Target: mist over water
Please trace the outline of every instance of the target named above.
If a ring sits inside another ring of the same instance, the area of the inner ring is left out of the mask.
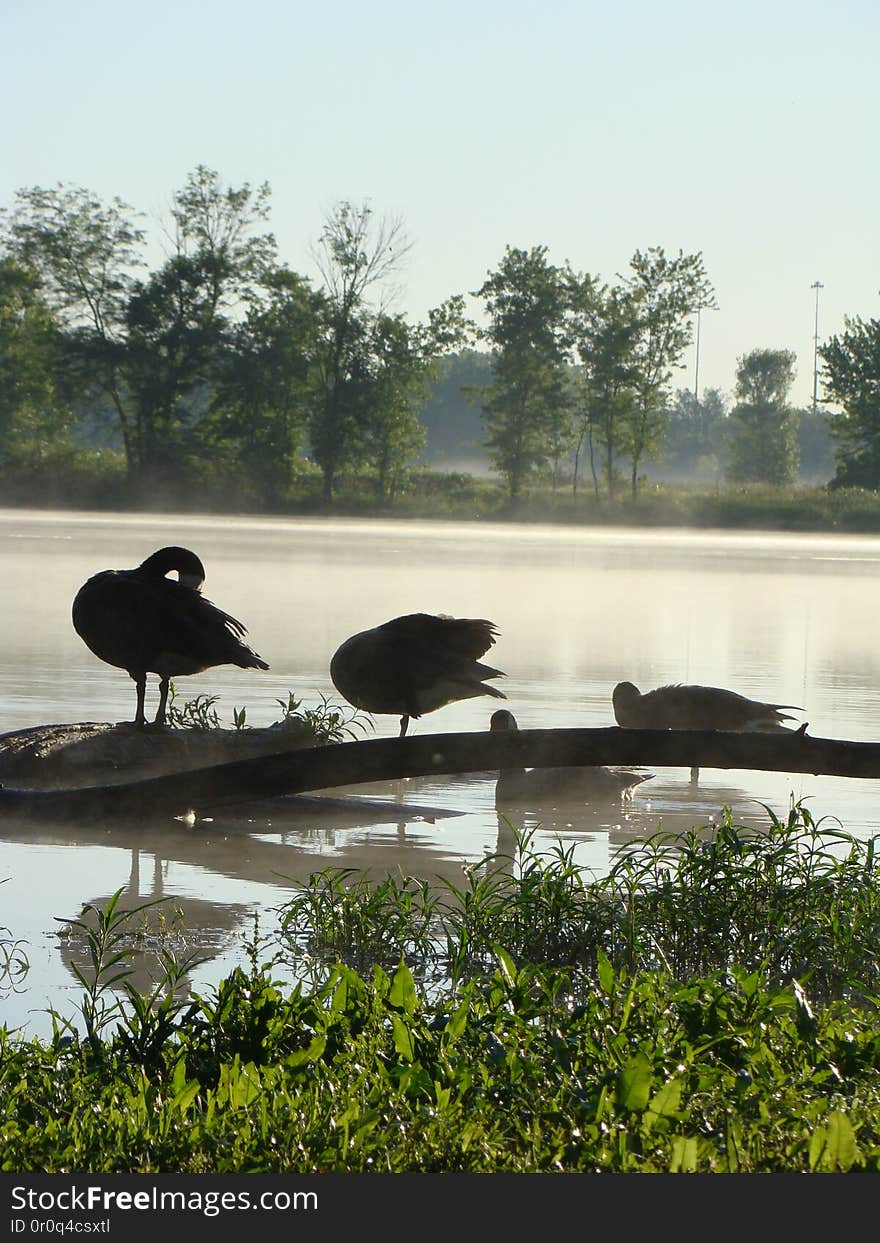
[[[716,684],[762,700],[802,706],[812,735],[874,742],[880,692],[873,619],[880,614],[880,538],[578,528],[520,524],[276,519],[0,511],[0,560],[5,606],[0,615],[0,730],[6,732],[46,723],[132,720],[136,689],[126,674],[97,660],[73,631],[69,609],[81,582],[100,569],[132,567],[164,544],[183,544],[198,553],[207,568],[204,595],[248,625],[250,643],[271,665],[267,672],[221,667],[177,682],[178,702],[210,694],[223,723],[231,727],[233,710],[244,706],[253,727],[277,721],[291,691],[307,707],[340,700],[329,678],[329,658],[345,637],[404,613],[421,611],[490,618],[501,633],[485,659],[508,675],[497,682],[521,728],[612,726],[611,688],[625,678],[644,691],[669,682]],[[185,927],[211,957],[193,979],[204,988],[242,960],[255,909],[268,930],[293,881],[328,865],[463,880],[462,868],[513,845],[511,826],[534,828],[536,848],[574,844],[577,861],[601,875],[618,844],[632,838],[710,824],[727,804],[741,823],[766,824],[765,803],[784,816],[792,799],[805,799],[814,816],[835,815],[848,832],[866,836],[880,831],[878,782],[796,774],[703,770],[695,790],[686,769],[662,769],[637,789],[630,804],[542,807],[504,818],[495,812],[493,776],[479,773],[333,791],[333,796],[379,799],[394,811],[331,809],[300,829],[278,832],[269,824],[124,829],[107,823],[47,832],[4,824],[0,836],[0,924],[27,940],[31,969],[24,992],[1,1001],[0,1020],[46,1032],[45,1005],[73,1006],[77,996],[57,924],[123,886],[131,897],[168,896],[184,908]],[[414,734],[485,730],[498,701],[480,697],[445,708],[410,724]],[[397,736],[398,718],[376,717],[375,736]],[[156,710],[156,678],[149,677],[146,714]]]

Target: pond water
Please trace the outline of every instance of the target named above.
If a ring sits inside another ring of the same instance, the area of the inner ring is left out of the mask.
[[[508,675],[499,683],[522,728],[613,726],[611,688],[625,678],[645,690],[673,681],[725,686],[755,698],[803,706],[812,736],[875,741],[880,690],[872,623],[880,613],[880,539],[868,537],[576,528],[541,525],[98,514],[0,510],[0,562],[5,606],[0,615],[0,730],[9,731],[47,723],[131,720],[135,687],[124,672],[98,662],[72,629],[69,607],[81,582],[100,569],[134,566],[162,544],[193,547],[206,565],[205,595],[247,624],[250,642],[271,666],[267,672],[221,667],[177,682],[178,701],[211,694],[224,725],[241,706],[254,727],[276,722],[291,692],[308,707],[341,702],[329,678],[329,657],[348,635],[403,613],[422,611],[491,618],[501,634],[486,659]],[[601,876],[621,843],[656,832],[710,826],[727,805],[740,824],[767,824],[763,803],[785,816],[793,800],[804,800],[814,817],[836,816],[848,832],[867,837],[880,831],[880,782],[767,772],[703,770],[695,788],[686,769],[656,769],[628,803],[527,807],[507,817],[496,814],[492,774],[414,780],[333,791],[350,802],[281,833],[265,822],[240,830],[178,823],[139,829],[95,822],[55,831],[0,825],[0,925],[24,941],[30,968],[21,988],[0,997],[0,1021],[38,1035],[52,1031],[46,1007],[73,1015],[81,992],[70,970],[71,945],[63,923],[124,886],[127,900],[164,897],[184,915],[177,937],[206,960],[193,974],[193,985],[204,990],[245,959],[255,911],[267,932],[297,879],[330,865],[462,882],[464,868],[512,845],[511,827],[534,829],[534,849],[572,848],[577,862]],[[498,701],[482,697],[446,707],[410,725],[413,734],[484,730]],[[396,736],[397,717],[377,717],[375,736]],[[147,712],[156,708],[156,679],[149,678]]]

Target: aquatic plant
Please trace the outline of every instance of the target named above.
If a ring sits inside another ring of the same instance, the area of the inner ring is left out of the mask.
[[[746,829],[735,825],[728,808],[712,831],[694,830],[682,835],[661,832],[620,847],[606,876],[598,879],[574,862],[574,845],[540,853],[533,847],[534,831],[514,836],[515,854],[499,853],[465,869],[461,886],[442,879],[432,895],[421,882],[405,877],[374,884],[346,869],[322,869],[281,911],[281,933],[296,951],[357,964],[400,951],[421,979],[459,981],[491,968],[499,945],[518,962],[574,969],[586,986],[595,979],[600,954],[629,971],[663,969],[679,980],[739,967],[759,971],[773,985],[806,980],[815,995],[826,998],[880,991],[880,866],[875,841],[853,837],[829,820],[817,824],[805,806],[796,803],[784,820],[768,810],[769,828]]]
[[[275,724],[276,728],[298,732],[320,744],[341,742],[355,737],[358,731],[366,732],[368,722],[361,714],[345,706],[336,705],[323,695],[319,696],[317,704],[311,707],[305,706],[303,700],[289,691],[286,699],[275,699],[281,710],[280,718]],[[169,695],[166,716],[167,723],[174,728],[207,731],[225,728],[215,705],[219,700],[219,696],[199,695],[178,705],[173,681],[169,687]],[[233,708],[231,725],[235,731],[249,730],[246,707]]]
[[[524,835],[513,856],[497,856],[455,888],[432,892],[402,876],[375,883],[347,870],[320,873],[283,908],[279,938],[261,933],[256,915],[246,969],[237,968],[214,988],[176,999],[181,964],[167,960],[164,980],[142,997],[130,987],[130,963],[143,910],[120,912],[117,892],[103,909],[88,905],[77,925],[90,951],[90,967],[79,969],[83,1039],[76,1024],[60,1025],[50,1046],[0,1030],[0,1166],[12,1171],[315,1173],[337,1171],[438,1172],[880,1172],[880,992],[877,973],[879,885],[874,842],[858,841],[795,808],[759,833],[725,822],[675,842],[666,834],[622,846],[608,876],[594,881],[562,848],[540,857]],[[276,976],[300,955],[310,956],[310,977],[284,986]],[[448,971],[423,988],[419,975],[429,962]]]

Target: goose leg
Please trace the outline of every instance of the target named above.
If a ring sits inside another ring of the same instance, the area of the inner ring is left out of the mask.
[[[142,726],[146,724],[146,720],[144,710],[146,686],[146,674],[134,678],[136,684],[137,698],[136,713],[134,723],[137,726]]]
[[[156,715],[153,722],[158,725],[164,725],[167,701],[169,692],[169,678],[164,677],[160,679],[159,689],[160,693],[159,703]]]

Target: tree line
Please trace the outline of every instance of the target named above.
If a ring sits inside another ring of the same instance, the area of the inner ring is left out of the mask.
[[[368,473],[381,500],[394,499],[425,448],[423,411],[442,360],[478,348],[488,357],[490,374],[464,394],[480,407],[488,459],[514,500],[537,478],[614,495],[624,485],[636,494],[646,461],[658,458],[678,418],[705,422],[705,398],[688,410],[669,385],[692,338],[694,314],[717,303],[700,254],[667,255],[660,246],[633,253],[627,272],[610,282],[549,261],[547,247],[508,248],[472,296],[481,305],[481,324],[465,316],[465,295],[457,292],[415,324],[392,309],[393,287],[411,248],[401,220],[376,217],[368,203],[339,202],[328,213],[313,251],[318,280],[309,279],[284,264],[269,226],[270,186],[225,186],[216,172],[199,164],[170,202],[163,261],[149,269],[141,215],[117,198],[108,203],[76,186],[22,188],[0,216],[0,468],[5,472],[69,471],[114,447],[123,460],[127,495],[136,501],[172,499],[194,481],[242,482],[266,508],[282,505],[305,472],[318,473],[323,499],[331,501],[347,472]],[[795,358],[788,351],[756,350],[738,361],[735,406],[728,412],[728,477],[786,483],[797,468],[797,419],[788,402]],[[843,408],[831,421],[841,480],[873,487],[880,483],[880,326],[855,320],[822,348],[827,398]]]

